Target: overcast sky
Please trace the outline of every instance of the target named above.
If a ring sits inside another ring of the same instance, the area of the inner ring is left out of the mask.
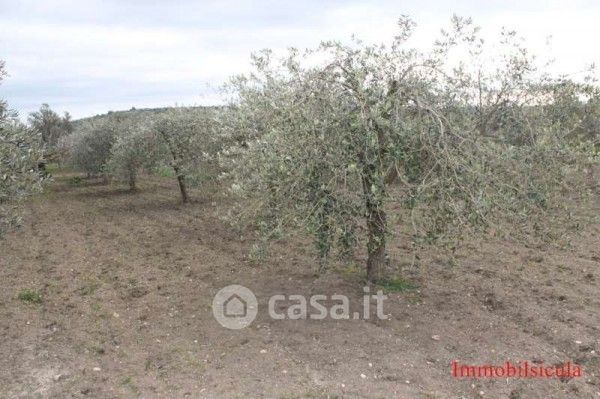
[[[526,38],[534,52],[555,57],[558,71],[570,74],[593,62],[600,64],[600,0],[543,1],[535,0],[483,0],[309,1],[271,1],[110,0],[0,0],[0,59],[5,60],[9,76],[0,87],[0,96],[23,116],[47,102],[58,111],[69,111],[76,118],[114,110],[175,105],[212,104],[219,100],[216,89],[231,75],[247,71],[250,52],[264,48],[283,49],[291,46],[302,48],[315,46],[322,40],[348,40],[352,34],[371,42],[387,42],[394,34],[398,17],[402,14],[410,15],[418,24],[415,41],[419,45],[432,40],[453,14],[470,17],[490,35],[504,26],[515,29]],[[550,50],[546,45],[546,38],[552,35]]]

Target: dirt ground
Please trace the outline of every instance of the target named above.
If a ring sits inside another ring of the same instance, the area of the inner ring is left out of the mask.
[[[391,259],[419,289],[390,294],[383,306],[389,320],[272,320],[265,310],[269,296],[276,294],[344,294],[360,306],[363,286],[353,268],[316,277],[311,245],[293,240],[275,245],[270,258],[256,265],[247,260],[251,243],[221,221],[217,213],[224,200],[217,195],[194,191],[195,203],[180,205],[176,185],[167,179],[142,183],[140,192],[131,194],[118,187],[85,180],[77,185],[70,175],[59,175],[48,192],[27,204],[24,224],[0,242],[0,398],[511,398],[600,398],[600,225],[591,225],[572,249],[531,248],[497,240],[463,247],[452,263],[432,249],[421,255],[417,266],[411,267],[411,249],[400,237],[390,244]],[[475,365],[501,365],[507,361],[549,365],[570,361],[582,365],[582,378],[454,378],[451,374],[451,361]],[[259,316],[249,327],[236,331],[223,328],[212,316],[211,302],[218,289],[233,283],[249,287],[259,299]],[[37,290],[42,296],[41,303],[30,303],[17,298],[24,289]]]

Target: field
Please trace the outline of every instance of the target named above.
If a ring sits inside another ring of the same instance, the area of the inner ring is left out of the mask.
[[[266,260],[252,263],[247,258],[253,242],[226,225],[218,215],[228,200],[214,191],[192,191],[193,203],[181,205],[173,178],[146,178],[135,195],[121,187],[59,173],[47,192],[27,203],[23,226],[0,240],[0,398],[126,398],[130,397],[203,398],[583,398],[600,397],[600,224],[589,226],[571,248],[528,247],[490,237],[481,242],[463,245],[452,262],[440,251],[428,248],[415,263],[409,245],[399,236],[389,246],[392,262],[415,288],[391,292],[384,306],[389,320],[272,320],[264,310],[250,327],[236,331],[224,329],[214,320],[210,304],[215,293],[228,284],[241,284],[255,291],[261,310],[271,294],[347,294],[354,304],[361,303],[363,282],[356,265],[340,265],[341,270],[316,276],[311,241],[292,239],[277,243]],[[501,365],[507,361],[551,365],[569,361],[583,366],[582,378],[454,378],[451,374],[451,361],[477,365]],[[589,215],[600,210],[597,196]]]

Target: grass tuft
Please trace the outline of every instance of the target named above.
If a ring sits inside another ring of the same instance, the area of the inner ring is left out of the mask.
[[[80,176],[74,176],[69,179],[69,184],[73,185],[74,186],[78,186],[82,184],[83,180],[84,179]]]
[[[22,301],[32,303],[41,303],[42,301],[42,297],[40,293],[34,290],[26,289],[25,289],[18,293],[17,298]]]
[[[402,292],[417,289],[418,287],[417,285],[407,280],[397,277],[399,278],[382,278],[376,282],[377,286],[381,287],[384,291],[389,292]]]

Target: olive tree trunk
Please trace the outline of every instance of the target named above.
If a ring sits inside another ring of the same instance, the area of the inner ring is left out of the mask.
[[[137,187],[136,186],[136,175],[135,171],[130,171],[129,174],[129,185],[130,191],[136,191]]]
[[[386,214],[383,208],[384,202],[384,182],[382,177],[378,171],[376,166],[372,164],[368,164],[363,166],[363,175],[362,179],[365,202],[366,214],[366,224],[368,237],[367,246],[367,280],[370,282],[375,282],[381,277],[381,273],[386,263],[386,239],[387,223]]]
[[[367,280],[373,282],[381,278],[381,273],[385,265],[386,259],[386,215],[384,211],[380,209],[373,209],[368,212],[367,221],[368,237],[367,248],[368,252],[367,265]]]
[[[185,177],[180,171],[179,167],[175,166],[174,165],[174,170],[176,174],[179,187],[183,203],[187,203],[189,200],[185,181]]]
[[[189,202],[189,198],[187,192],[187,188],[185,180],[185,176],[178,165],[181,157],[179,156],[175,145],[169,137],[169,136],[166,132],[162,130],[158,130],[158,132],[161,136],[166,144],[171,154],[172,158],[172,166],[177,178],[178,183],[183,203]]]

